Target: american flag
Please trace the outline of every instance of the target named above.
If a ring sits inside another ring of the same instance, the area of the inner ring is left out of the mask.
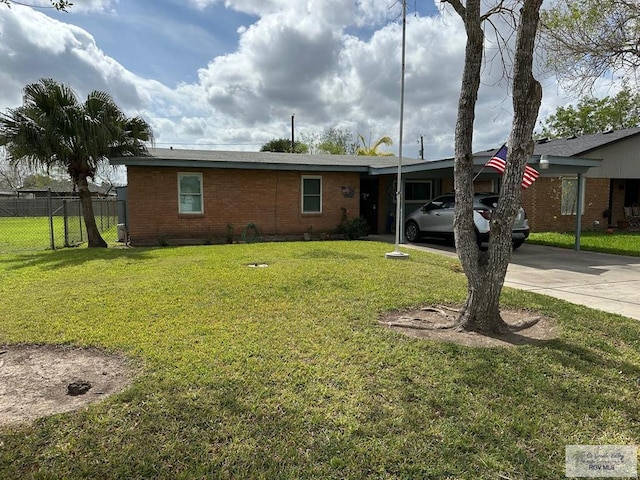
[[[490,160],[486,163],[485,167],[490,167],[498,171],[502,176],[506,168],[507,151],[507,146],[503,145]],[[529,187],[539,176],[539,172],[528,165],[526,165],[522,182],[522,188],[525,189]]]

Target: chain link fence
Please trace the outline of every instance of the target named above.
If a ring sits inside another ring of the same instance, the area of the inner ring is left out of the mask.
[[[7,253],[53,249],[78,246],[87,241],[86,229],[79,198],[67,198],[49,197],[24,199],[26,198],[0,198],[0,253]],[[108,244],[116,244],[119,239],[118,223],[126,223],[124,201],[113,199],[97,199],[92,200],[97,227]]]

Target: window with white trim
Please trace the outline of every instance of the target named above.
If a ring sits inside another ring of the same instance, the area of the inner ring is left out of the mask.
[[[578,179],[577,177],[561,177],[562,182],[561,215],[576,215],[577,209]],[[581,212],[584,212],[584,178],[582,183],[581,208]]]
[[[301,179],[301,197],[302,213],[322,213],[322,176],[303,176]]]
[[[178,188],[179,214],[203,214],[203,178],[201,173],[178,173]]]

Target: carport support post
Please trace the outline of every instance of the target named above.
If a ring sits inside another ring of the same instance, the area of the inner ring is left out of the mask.
[[[583,185],[582,178],[583,178],[581,173],[577,173],[577,188],[576,211],[576,226],[574,250],[580,252],[581,223],[582,209]]]

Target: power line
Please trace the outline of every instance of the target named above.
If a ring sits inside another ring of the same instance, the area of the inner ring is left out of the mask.
[[[181,145],[185,146],[187,145],[206,146],[254,146],[259,145],[260,147],[264,143],[203,143],[197,142],[199,143],[177,142],[153,142],[157,145]]]

